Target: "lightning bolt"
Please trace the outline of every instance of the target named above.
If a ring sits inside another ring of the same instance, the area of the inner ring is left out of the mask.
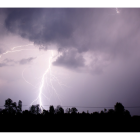
[[[10,50],[14,50],[14,49],[23,47],[33,45],[33,43],[30,44],[19,46],[14,47]]]
[[[35,49],[26,49],[14,50],[14,49],[27,46],[32,45],[34,44],[26,44],[28,45],[18,46],[11,48],[11,50],[9,51],[7,51],[1,54],[0,57],[1,59],[2,55],[4,55],[10,53],[12,53],[25,50],[37,50]]]
[[[53,51],[51,51],[51,55],[49,59],[49,66],[48,67],[42,76],[40,84],[38,97],[30,104],[32,105],[35,101],[39,100],[39,104],[42,112],[43,110],[43,105],[41,95],[44,95],[48,100],[50,99],[43,94],[43,89],[45,82],[45,78],[47,74],[48,73],[50,74],[48,75],[52,78],[49,79],[49,85],[47,82],[47,85],[51,87],[55,94],[58,98],[60,102],[61,102],[60,98],[56,90],[53,85],[52,81],[55,79],[58,83],[60,85],[64,85],[62,84],[61,84],[57,78],[53,75],[51,70],[52,62],[54,55]]]

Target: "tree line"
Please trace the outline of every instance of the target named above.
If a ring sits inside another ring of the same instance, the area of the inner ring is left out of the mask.
[[[3,132],[140,132],[140,116],[131,116],[130,112],[124,108],[123,104],[118,102],[114,105],[114,109],[106,109],[102,110],[99,112],[95,112],[89,113],[88,111],[86,112],[78,112],[78,109],[75,107],[63,109],[63,107],[59,105],[55,107],[52,105],[49,106],[48,110],[44,109],[41,110],[40,106],[39,104],[33,105],[30,106],[28,110],[22,110],[22,101],[20,100],[19,99],[18,104],[10,99],[8,98],[9,99],[5,100],[4,109],[0,109],[0,131]]]
[[[53,105],[50,105],[49,110],[47,110],[43,109],[42,112],[39,104],[33,105],[29,107],[29,110],[23,110],[22,112],[22,102],[23,101],[19,100],[18,105],[9,98],[5,101],[4,107],[6,108],[0,110],[0,115],[14,115],[12,116],[17,115],[39,115],[43,116],[50,115],[65,115],[63,114],[71,115],[75,114],[76,115],[80,114],[84,115],[88,114],[86,115],[103,116],[107,115],[110,116],[115,116],[117,115],[125,117],[131,117],[131,115],[129,111],[125,109],[123,105],[122,104],[118,102],[114,105],[114,109],[108,109],[110,110],[105,109],[99,112],[95,112],[91,113],[85,112],[79,113],[77,108],[75,107],[70,108],[66,108],[65,112],[63,108],[63,107],[59,105],[58,105],[55,109]]]

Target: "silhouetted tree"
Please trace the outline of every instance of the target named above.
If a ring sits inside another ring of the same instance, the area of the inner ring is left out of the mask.
[[[29,110],[32,114],[36,114],[36,115],[41,113],[41,110],[39,104],[35,105],[32,105]]]
[[[123,115],[125,110],[123,105],[122,104],[117,102],[115,106],[114,107],[115,112],[118,114]]]
[[[5,110],[7,110],[7,112],[11,114],[15,114],[20,112],[21,114],[22,109],[21,111],[22,106],[22,102],[20,100],[17,107],[17,105],[15,101],[14,103],[10,98],[5,101],[5,105],[3,106],[5,106]]]
[[[127,110],[126,109],[124,113],[125,117],[129,117],[130,119],[131,115],[130,112]]]
[[[71,113],[74,114],[76,114],[78,110],[74,107],[71,108]]]
[[[106,107],[105,109],[104,107],[104,113],[108,112],[107,111]]]
[[[36,114],[40,114],[41,113],[41,109],[39,104],[37,104],[36,107]]]
[[[51,107],[50,105],[49,112],[50,114],[54,114],[55,112],[53,104]]]
[[[17,106],[16,102],[13,102],[12,104],[13,112],[16,113],[17,111]]]
[[[18,112],[20,112],[21,114],[22,110],[22,102],[23,101],[19,100],[18,105]]]
[[[32,114],[36,114],[35,107],[35,105],[32,105],[29,109],[29,110]]]
[[[58,105],[55,110],[55,113],[58,114],[64,114],[64,109],[59,105]]]
[[[86,114],[83,110],[82,114]]]
[[[6,101],[5,99],[5,106],[4,104],[5,108],[5,109],[8,113],[13,114],[15,112],[13,108],[14,107],[17,105],[14,103],[13,102],[9,97]]]

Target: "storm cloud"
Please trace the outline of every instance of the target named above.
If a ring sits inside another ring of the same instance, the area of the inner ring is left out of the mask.
[[[72,63],[65,63],[65,58],[66,60],[69,54],[64,52],[67,50],[70,52],[72,48],[76,49],[78,53],[89,52],[103,52],[110,56],[112,60],[116,57],[126,57],[130,55],[133,55],[140,44],[139,39],[140,34],[138,29],[140,24],[139,15],[140,10],[131,8],[132,9],[119,9],[121,13],[117,14],[115,9],[109,8],[99,9],[101,8],[14,8],[4,9],[7,16],[4,23],[7,30],[11,32],[19,35],[24,38],[28,39],[36,44],[44,46],[44,49],[52,49],[49,47],[53,44],[55,44],[58,50],[64,53],[54,64],[58,64],[62,65],[62,63],[69,68],[72,66]],[[81,64],[81,59],[75,61]],[[71,57],[71,62],[74,59]],[[73,67],[76,65],[73,63]]]
[[[58,57],[56,61],[53,62],[53,64],[57,66],[58,65],[70,68],[74,68],[75,69],[79,67],[83,67],[84,65],[84,61],[85,61],[82,55],[78,54],[75,50],[68,50],[70,51],[63,52],[63,54]]]

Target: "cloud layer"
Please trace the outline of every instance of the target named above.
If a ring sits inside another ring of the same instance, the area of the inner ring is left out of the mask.
[[[4,24],[7,30],[11,32],[19,35],[24,38],[28,39],[36,44],[44,46],[44,49],[52,49],[48,47],[50,47],[53,43],[57,48],[63,55],[59,57],[54,64],[64,66],[69,68],[76,67],[74,68],[84,66],[84,52],[93,52],[104,53],[112,59],[116,57],[127,57],[133,54],[140,44],[139,38],[140,34],[138,30],[139,29],[140,21],[139,15],[140,9],[119,9],[121,13],[117,14],[115,9],[106,9],[108,8],[103,9],[97,8],[28,8],[12,8],[10,9],[4,9],[6,17]],[[72,58],[73,49],[77,54],[74,53]],[[81,57],[74,58],[79,55]]]

